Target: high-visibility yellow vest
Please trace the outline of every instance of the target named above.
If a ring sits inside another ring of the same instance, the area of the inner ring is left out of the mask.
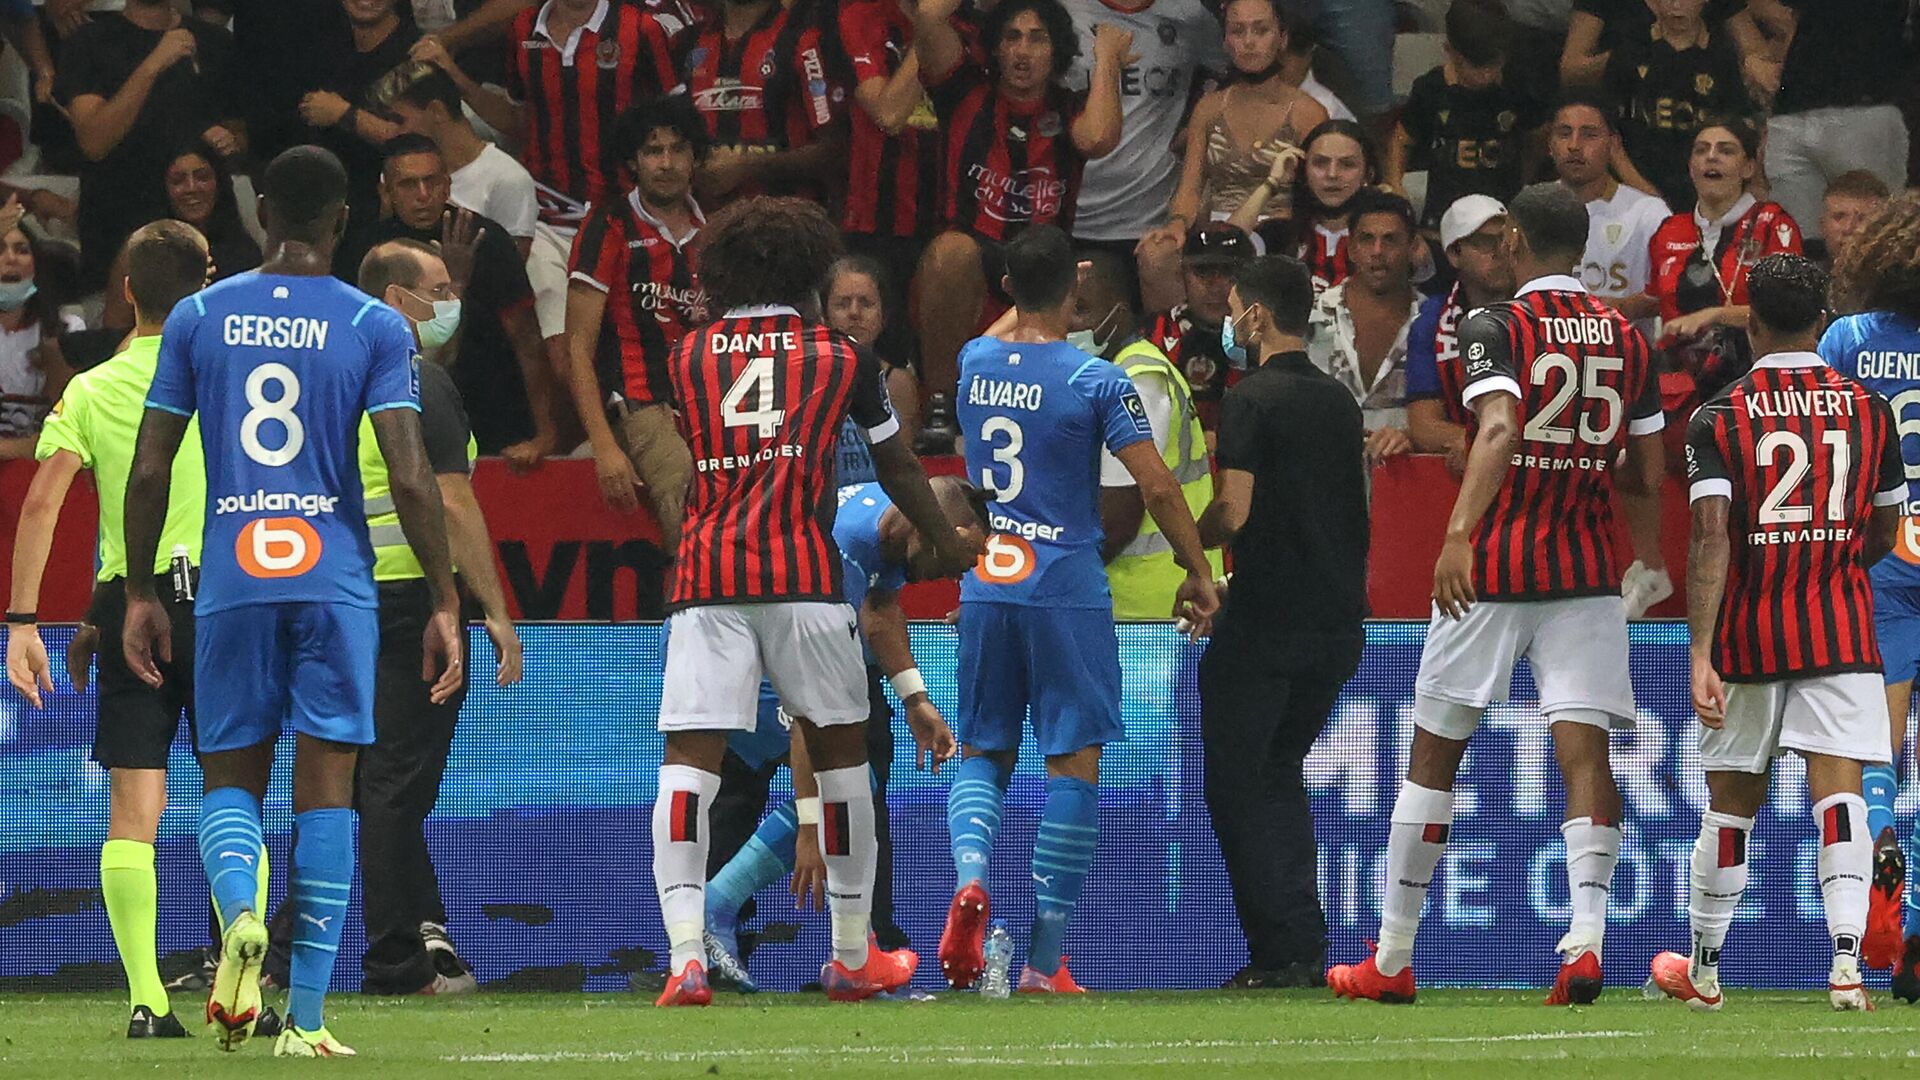
[[[376,582],[403,581],[423,578],[425,574],[403,532],[393,497],[387,464],[379,448],[370,415],[363,415],[359,431],[358,462],[363,487],[364,509],[374,556],[374,578]],[[477,443],[470,434],[467,446],[469,461],[477,455]]]
[[[1113,362],[1136,383],[1142,376],[1163,378],[1172,400],[1169,435],[1162,458],[1181,486],[1188,506],[1196,521],[1213,499],[1213,488],[1204,433],[1188,384],[1178,368],[1153,344],[1142,339],[1123,348]],[[1186,574],[1176,563],[1171,545],[1150,514],[1146,514],[1137,535],[1106,568],[1116,619],[1170,619],[1175,595]],[[1216,579],[1222,574],[1223,565],[1218,551],[1209,551],[1208,559]]]

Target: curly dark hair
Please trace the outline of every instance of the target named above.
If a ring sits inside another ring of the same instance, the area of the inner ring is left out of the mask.
[[[1836,311],[1889,311],[1920,323],[1920,192],[1909,191],[1889,201],[1861,230],[1840,253],[1834,266],[1833,287]]]
[[[979,39],[987,54],[989,71],[996,83],[1000,75],[997,59],[997,46],[1013,19],[1022,13],[1031,12],[1038,17],[1047,31],[1052,49],[1052,77],[1057,80],[1065,76],[1080,52],[1079,38],[1071,16],[1059,0],[1001,0],[984,19]]]
[[[731,203],[709,217],[697,240],[700,280],[719,312],[746,306],[784,304],[805,312],[814,307],[832,266],[843,253],[839,232],[834,222],[818,204],[797,198],[755,197]]]
[[[664,128],[673,130],[689,143],[696,161],[704,160],[711,143],[705,124],[687,94],[676,94],[643,101],[632,105],[617,118],[609,143],[611,159],[623,169],[627,168],[656,130]]]
[[[1805,333],[1816,328],[1827,306],[1829,276],[1816,262],[1799,255],[1777,253],[1758,260],[1749,273],[1747,285],[1752,313],[1759,322],[1774,331],[1787,334]]]

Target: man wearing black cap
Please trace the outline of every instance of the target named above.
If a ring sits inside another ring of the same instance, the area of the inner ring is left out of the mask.
[[[1230,365],[1220,343],[1220,327],[1227,314],[1233,269],[1256,255],[1253,241],[1243,230],[1219,221],[1195,225],[1187,235],[1182,264],[1186,302],[1152,318],[1144,337],[1162,351],[1186,375],[1201,422],[1210,436],[1215,431],[1221,396],[1229,383],[1238,379],[1237,372],[1230,377]]]
[[[1231,546],[1237,570],[1199,671],[1206,798],[1248,948],[1249,964],[1226,985],[1244,989],[1315,985],[1320,982],[1327,930],[1316,887],[1316,847],[1302,764],[1362,654],[1369,536],[1362,411],[1351,392],[1308,360],[1304,341],[1314,296],[1311,275],[1302,263],[1280,255],[1250,260],[1235,273],[1224,330],[1226,352],[1253,365],[1222,401],[1217,495],[1199,520],[1204,544]]]

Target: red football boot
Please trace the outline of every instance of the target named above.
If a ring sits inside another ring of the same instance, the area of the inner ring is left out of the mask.
[[[1698,985],[1692,980],[1689,957],[1673,951],[1662,951],[1651,960],[1650,971],[1652,982],[1669,997],[1683,1002],[1691,1008],[1702,1011],[1718,1011],[1724,1002],[1717,979],[1704,985]]]
[[[905,948],[889,952],[881,950],[870,938],[868,960],[859,971],[849,971],[837,958],[822,966],[821,973],[822,986],[830,1000],[845,1002],[859,1001],[883,993],[889,993],[909,984],[917,967],[919,956],[914,950]]]
[[[984,937],[991,910],[990,898],[982,883],[972,882],[958,890],[953,898],[940,942],[938,954],[943,974],[955,989],[970,988],[985,970]]]
[[[1550,1006],[1590,1005],[1600,996],[1604,985],[1599,954],[1587,949],[1561,966],[1554,988],[1544,1003]]]
[[[1042,974],[1030,966],[1024,967],[1019,978],[1017,992],[1025,994],[1043,993],[1084,994],[1088,992],[1074,981],[1063,956],[1060,966],[1052,976]]]
[[[1862,941],[1861,955],[1864,966],[1871,969],[1885,969],[1895,967],[1901,957],[1903,942],[1903,904],[1905,885],[1904,855],[1900,844],[1892,829],[1884,829],[1875,844],[1873,873],[1869,891],[1870,905],[1866,931]]]
[[[679,974],[670,976],[665,988],[656,1001],[656,1007],[695,1006],[705,1006],[711,1003],[712,995],[704,967],[698,960],[691,960]]]
[[[1357,964],[1332,966],[1327,973],[1328,986],[1338,997],[1373,1000],[1386,1004],[1411,1004],[1415,999],[1417,990],[1411,964],[1392,977],[1384,976],[1378,970],[1374,955]]]

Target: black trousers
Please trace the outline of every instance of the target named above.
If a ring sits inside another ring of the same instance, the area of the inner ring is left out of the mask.
[[[1276,648],[1272,643],[1225,634],[1215,637],[1199,665],[1205,771],[1204,792],[1253,968],[1273,972],[1294,964],[1320,965],[1326,952],[1326,923],[1317,888],[1317,848],[1303,774],[1303,760],[1328,720],[1339,691],[1358,666],[1359,647]]]
[[[756,771],[730,750],[723,759],[720,790],[709,813],[710,845],[708,867],[709,880],[736,855],[757,828],[766,811],[770,781],[780,766],[776,762]],[[889,818],[885,795],[894,749],[891,708],[884,695],[882,677],[877,666],[867,666],[870,711],[867,728],[869,758],[878,782],[875,798],[875,815],[878,844],[878,869],[871,917],[877,932],[894,928],[892,868]],[[749,900],[741,913],[743,921],[751,917],[753,902]]]
[[[355,799],[359,817],[359,854],[368,947],[362,961],[369,993],[411,993],[432,982],[436,972],[418,933],[421,922],[445,923],[447,915],[424,832],[424,823],[437,801],[465,688],[437,706],[429,698],[429,685],[421,679],[421,642],[432,605],[424,580],[380,584],[380,640],[375,689],[375,742],[360,752],[355,781]]]

